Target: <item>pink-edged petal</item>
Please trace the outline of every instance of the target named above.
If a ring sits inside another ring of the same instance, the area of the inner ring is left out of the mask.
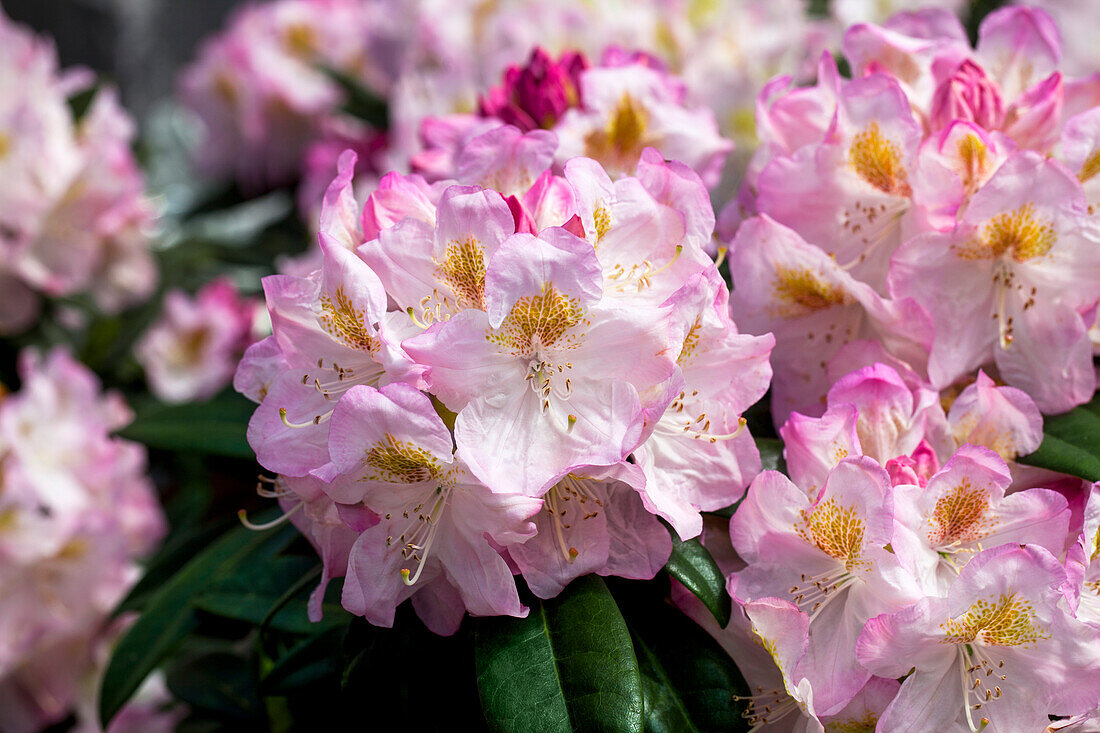
[[[505,400],[504,393],[519,390],[531,392],[524,382],[525,369],[523,364],[512,355],[492,347],[488,340],[490,332],[488,316],[485,312],[470,309],[444,322],[437,323],[420,335],[403,341],[402,347],[416,362],[429,366],[425,377],[433,394],[453,411],[460,411],[472,400],[483,394],[490,401]]]
[[[1042,439],[1042,416],[1031,397],[1021,390],[1010,387],[999,387],[983,372],[979,372],[976,382],[964,389],[952,404],[948,414],[948,423],[951,434],[959,444],[968,443],[985,446],[996,452],[1006,461],[1013,460],[1019,455],[1026,455],[1038,449]]]
[[[495,490],[537,495],[552,478],[571,465],[610,465],[621,461],[635,446],[641,431],[641,409],[636,391],[630,385],[616,381],[594,381],[578,378],[569,401],[554,401],[544,410],[542,400],[521,379],[513,390],[475,399],[460,412],[456,421],[455,436],[474,474]]]
[[[797,486],[802,488],[812,499],[823,486],[829,473],[843,458],[863,454],[856,428],[857,411],[851,404],[841,404],[830,407],[821,418],[812,418],[793,411],[779,432],[784,442],[784,452],[789,474]]]

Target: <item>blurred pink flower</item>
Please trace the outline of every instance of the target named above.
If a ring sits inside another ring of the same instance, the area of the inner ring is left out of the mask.
[[[165,297],[162,314],[143,336],[135,348],[135,353],[145,370],[152,392],[162,401],[174,403],[206,400],[229,384],[244,352],[255,338],[254,327],[259,304],[240,295],[232,281],[223,279],[210,282],[201,288],[193,298],[179,290],[170,291]]]

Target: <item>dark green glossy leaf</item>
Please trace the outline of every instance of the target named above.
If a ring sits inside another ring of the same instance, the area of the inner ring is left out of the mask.
[[[200,551],[205,547],[225,529],[223,525],[190,528],[179,533],[169,535],[163,546],[149,562],[141,578],[118,607],[116,613],[139,610],[143,608],[156,591]]]
[[[760,453],[763,470],[775,470],[786,473],[787,468],[783,453],[784,446],[781,440],[773,438],[756,438],[755,442]]]
[[[99,702],[99,714],[104,727],[139,687],[145,679],[197,625],[197,619],[192,602],[201,592],[228,575],[243,562],[261,561],[278,553],[296,536],[296,530],[287,523],[276,529],[256,532],[242,527],[232,530],[190,561],[149,599],[144,612],[118,643],[104,675]]]
[[[278,659],[260,681],[260,693],[264,695],[289,695],[299,688],[330,678],[332,687],[337,685],[342,673],[341,643],[346,629],[330,627],[320,633],[309,637],[295,646],[285,655]]]
[[[222,716],[238,719],[255,718],[261,711],[260,702],[256,694],[257,680],[247,661],[240,654],[227,650],[193,655],[188,655],[168,667],[166,675],[166,683],[173,695],[193,708],[216,713]]]
[[[316,557],[289,556],[273,558],[265,563],[249,563],[196,598],[193,605],[200,610],[227,618],[248,622],[258,626],[271,616],[268,624],[271,628],[291,633],[314,633],[322,627],[309,621],[304,596],[297,603],[283,602],[280,608],[275,609],[289,589],[298,588],[301,596],[307,595],[320,579],[320,567]],[[334,608],[330,605],[326,610],[325,626],[331,626],[335,623],[346,623],[349,617],[339,605]]]
[[[736,666],[725,651],[701,629],[681,613],[663,604],[651,604],[643,610],[635,607],[628,619],[643,678],[646,730],[652,733],[691,733],[706,731],[747,731],[749,727],[735,696],[747,695],[747,688]]]
[[[514,733],[553,731],[642,731],[643,704],[640,673],[628,630],[615,602],[601,578],[588,575],[572,582],[557,598],[534,603],[526,620],[504,617],[480,620],[476,629],[475,656],[483,712],[492,730]]]
[[[229,390],[206,402],[171,405],[151,402],[138,408],[134,422],[119,432],[122,437],[140,442],[152,448],[179,451],[193,451],[240,458],[250,458],[254,455],[245,438],[247,425],[256,406],[245,398]]]
[[[682,542],[671,529],[673,548],[666,567],[670,575],[677,580],[701,600],[723,628],[729,622],[731,611],[731,600],[726,590],[726,579],[714,559],[697,538]]]
[[[1044,436],[1042,444],[1036,452],[1018,459],[1022,463],[1065,473],[1092,481],[1100,481],[1100,396],[1091,402],[1061,415],[1044,417]]]

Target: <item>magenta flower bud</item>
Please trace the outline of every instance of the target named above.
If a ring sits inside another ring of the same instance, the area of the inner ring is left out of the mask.
[[[590,66],[587,58],[581,53],[565,52],[557,62],[543,48],[535,48],[525,66],[511,66],[505,72],[502,85],[491,89],[479,99],[479,114],[485,117],[495,117],[526,132],[539,128],[550,129],[566,110],[581,105],[579,75]]]
[[[1004,104],[998,85],[988,77],[982,68],[968,59],[958,67],[953,75],[941,82],[934,94],[931,115],[931,125],[934,130],[943,129],[956,119],[971,121],[988,130],[999,129],[1004,120]]]

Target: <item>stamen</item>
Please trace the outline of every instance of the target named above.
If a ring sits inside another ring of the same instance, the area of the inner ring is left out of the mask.
[[[416,315],[415,310],[411,305],[406,310],[407,314],[414,323],[423,330],[427,330],[429,327],[429,325],[420,320]]]
[[[289,420],[287,414],[287,407],[279,408],[280,419],[285,426],[292,429],[310,427],[321,423],[328,420],[331,416],[333,412],[331,410],[323,414],[316,415],[311,421],[300,423],[296,423]]]
[[[250,530],[261,531],[269,529],[280,525],[289,520],[290,516],[299,510],[304,504],[304,502],[300,502],[291,509],[277,518],[268,522],[260,524],[255,524],[248,519],[246,510],[242,509],[238,511],[238,515],[239,519],[244,526]]]
[[[725,260],[728,253],[728,247],[724,246],[720,246],[717,252],[717,256],[715,260],[715,266],[716,268],[720,267]]]

